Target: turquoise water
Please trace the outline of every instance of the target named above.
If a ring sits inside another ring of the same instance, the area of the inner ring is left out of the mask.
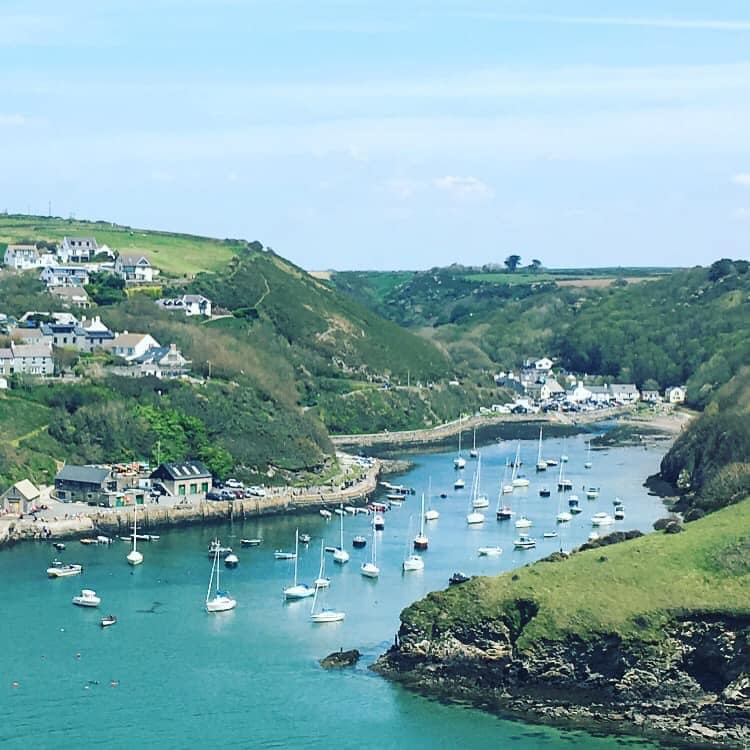
[[[554,528],[557,510],[556,469],[535,477],[536,443],[524,441],[522,454],[532,485],[518,505],[534,522],[537,550],[513,552],[514,525],[494,521],[494,504],[505,458],[513,454],[515,444],[491,445],[483,450],[483,484],[492,501],[484,527],[467,529],[468,490],[453,492],[452,453],[408,456],[418,464],[403,477],[391,479],[423,490],[430,475],[440,519],[426,526],[430,542],[425,572],[402,574],[400,565],[419,514],[419,495],[386,514],[386,530],[379,535],[378,554],[381,575],[377,582],[360,577],[359,567],[371,551],[350,548],[352,534],[369,534],[368,516],[345,518],[345,535],[352,559],[344,568],[326,562],[332,584],[322,603],[346,611],[345,623],[313,626],[307,619],[311,600],[284,604],[280,590],[292,580],[293,563],[273,560],[274,548],[292,549],[296,525],[314,540],[300,555],[300,580],[310,582],[317,574],[321,536],[331,545],[338,539],[338,517],[327,522],[316,513],[253,520],[243,524],[164,531],[159,542],[143,545],[145,564],[133,570],[125,563],[126,543],[88,548],[71,541],[62,558],[86,565],[83,576],[49,581],[44,574],[55,550],[41,543],[22,545],[0,552],[3,599],[1,632],[0,700],[5,718],[0,724],[1,748],[41,747],[74,748],[106,741],[108,748],[140,747],[323,748],[335,743],[338,748],[412,748],[512,746],[521,750],[577,746],[586,750],[606,750],[627,741],[501,720],[473,709],[444,705],[413,695],[369,672],[367,666],[392,642],[401,609],[429,591],[444,587],[452,571],[484,575],[516,567],[563,546],[569,548],[584,541],[591,529],[589,518],[597,510],[611,511],[615,494],[624,501],[628,518],[617,527],[647,529],[664,512],[660,499],[647,496],[641,482],[658,468],[660,449],[619,448],[593,453],[594,469],[584,471],[585,450],[583,437],[567,440],[568,470],[585,511],[558,540],[542,540],[542,531]],[[238,550],[240,567],[223,573],[222,582],[239,601],[236,611],[208,616],[202,609],[211,565],[205,549],[216,533]],[[365,657],[355,669],[329,672],[318,667],[317,659],[340,647],[361,649]],[[94,588],[103,599],[99,610],[81,610],[70,601],[83,586]],[[477,558],[476,547],[496,543],[505,549],[500,559]],[[587,502],[579,491],[584,482],[603,487],[599,500]],[[263,536],[263,546],[253,549],[239,549],[239,537]],[[118,625],[101,631],[97,622],[108,611],[118,615]],[[547,441],[546,457],[560,455],[560,441]],[[538,498],[540,483],[553,487],[552,498]],[[465,472],[469,488],[474,464],[470,461]],[[448,499],[436,497],[445,488]]]

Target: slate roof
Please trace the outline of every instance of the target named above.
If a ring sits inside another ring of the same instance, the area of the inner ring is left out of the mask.
[[[212,477],[211,473],[204,464],[199,461],[194,461],[190,460],[185,462],[163,463],[151,474],[151,478],[167,478],[173,480],[178,480],[208,478]]]
[[[86,466],[68,465],[66,464],[55,477],[55,481],[66,481],[95,484],[99,487],[110,474],[109,469],[93,466]]]

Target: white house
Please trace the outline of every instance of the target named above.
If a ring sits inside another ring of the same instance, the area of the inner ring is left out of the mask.
[[[637,402],[641,396],[635,384],[612,384],[610,387],[610,393],[612,398],[619,403],[624,404],[629,404]]]
[[[211,300],[201,295],[193,294],[187,294],[180,297],[174,298],[157,299],[157,303],[163,310],[182,312],[187,316],[203,316],[210,317],[212,313],[212,305]]]
[[[151,348],[157,348],[161,345],[149,334],[135,333],[124,332],[117,334],[113,340],[105,344],[105,348],[115,355],[123,358],[129,361],[134,360],[143,355]]]
[[[138,376],[152,375],[158,378],[175,378],[180,377],[187,373],[190,363],[173,344],[168,347],[152,347],[132,362],[138,366]]]
[[[18,270],[25,270],[37,267],[40,261],[40,255],[35,245],[25,244],[9,244],[4,255],[4,264],[9,267]]]
[[[69,266],[49,266],[44,268],[39,278],[45,282],[48,288],[52,287],[75,286],[81,287],[89,283],[89,275],[87,270],[83,267]]]
[[[568,392],[567,396],[570,401],[577,402],[584,402],[590,400],[592,396],[592,391],[581,382],[578,382],[574,388]]]
[[[67,237],[67,235],[57,249],[57,256],[62,263],[66,264],[70,262],[87,262],[98,253],[98,246],[94,237]]]
[[[644,402],[651,403],[658,403],[663,400],[661,395],[658,390],[650,390],[644,389],[641,394],[641,397]]]
[[[534,365],[534,369],[538,372],[548,372],[552,369],[553,361],[546,357],[544,357],[535,361]]]
[[[565,393],[565,389],[555,380],[552,378],[548,378],[542,385],[540,391],[540,396],[542,400],[548,400]]]
[[[72,306],[80,308],[86,308],[90,306],[90,300],[88,295],[84,288],[80,286],[63,286],[59,287],[52,287],[48,288],[48,292],[59,299],[65,306]]]
[[[46,343],[17,345],[12,341],[9,349],[0,349],[0,375],[22,374],[39,375],[52,375],[54,371],[54,363],[52,355],[52,346]]]
[[[668,403],[673,404],[684,403],[686,396],[686,390],[684,386],[674,386],[665,390],[665,399]]]
[[[153,281],[154,271],[148,258],[142,255],[120,255],[115,259],[114,268],[114,272],[128,283],[147,283]]]

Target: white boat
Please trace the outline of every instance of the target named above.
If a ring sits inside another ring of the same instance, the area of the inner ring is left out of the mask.
[[[584,469],[592,469],[591,452],[591,439],[587,443],[587,459],[584,465]]]
[[[327,520],[328,520],[332,517],[332,513],[329,510],[325,509],[319,509],[319,514]]]
[[[580,514],[583,511],[579,504],[579,498],[575,495],[571,495],[568,500],[569,508],[570,513],[574,515]]]
[[[546,462],[548,467],[554,467],[558,465],[558,460],[554,459],[547,459]]]
[[[361,535],[357,535],[353,537],[352,542],[353,547],[358,548],[362,548],[366,546],[366,538]]]
[[[615,521],[621,520],[625,520],[625,510],[623,505],[617,505],[614,510],[614,517]]]
[[[251,538],[247,539],[240,539],[241,546],[246,547],[250,547],[259,546],[263,542],[262,538]]]
[[[227,611],[234,609],[238,603],[227,592],[222,590],[220,586],[220,567],[219,563],[220,555],[220,542],[216,539],[214,558],[206,596],[205,605],[207,613],[215,613]],[[214,581],[215,576],[215,588],[212,595],[212,589]]]
[[[375,514],[373,520],[374,530],[384,530],[385,524],[384,517],[380,514]]]
[[[515,522],[515,528],[521,529],[522,528],[529,528],[534,524],[531,520],[526,517],[522,515]]]
[[[481,492],[481,455],[478,459],[475,480],[476,485],[472,500],[472,509],[483,509],[489,507],[489,498]]]
[[[483,556],[494,557],[502,555],[502,548],[498,546],[484,546],[478,548],[478,555]]]
[[[425,498],[423,493],[421,497],[420,526],[419,533],[414,537],[413,544],[414,548],[418,550],[424,550],[428,548],[429,541],[427,536],[424,532],[424,525],[425,515],[424,504]]]
[[[296,552],[289,552],[281,550],[276,550],[274,553],[274,558],[277,560],[296,560],[297,556]]]
[[[342,505],[340,515],[340,543],[338,548],[333,552],[333,559],[335,563],[340,564],[348,563],[350,557],[348,552],[344,548],[343,522],[345,513],[344,513]]]
[[[60,561],[54,560],[51,565],[47,570],[47,574],[49,578],[65,577],[82,574],[83,566],[79,564],[64,564]]]
[[[334,513],[342,517],[346,514],[345,513],[343,509],[343,507],[338,508],[334,509]]]
[[[407,572],[414,571],[420,571],[424,569],[424,561],[420,556],[416,554],[412,554],[405,559],[402,564],[403,571]]]
[[[373,521],[371,556],[371,560],[362,564],[361,569],[361,574],[366,577],[371,578],[376,578],[379,576],[380,570],[376,563],[377,563],[377,540],[375,520],[378,516],[374,516]]]
[[[218,539],[211,540],[208,550],[208,557],[213,558],[218,550],[219,555],[223,557],[233,552],[231,547],[223,547]]]
[[[298,537],[300,543],[306,545],[310,543],[311,539],[311,535],[306,533],[301,533]]]
[[[143,563],[143,555],[137,548],[137,502],[134,506],[133,533],[132,538],[132,548],[126,558],[127,561],[132,567]]]
[[[95,591],[88,589],[82,589],[80,594],[72,598],[72,604],[83,607],[98,607],[101,602],[101,598],[97,596]]]
[[[426,521],[431,521],[438,520],[440,515],[438,511],[432,507],[432,499],[431,480],[431,476],[428,483],[428,509],[424,512],[423,516]]]
[[[461,477],[460,477],[455,480],[454,485],[454,489],[463,489],[465,486],[465,480]]]
[[[511,480],[511,493],[514,488],[528,487],[530,483],[527,478],[518,476],[518,470],[521,466],[520,451],[521,444],[519,439],[516,454],[513,465]]]
[[[572,489],[573,485],[572,480],[565,478],[564,473],[564,463],[561,459],[560,466],[559,475],[557,484],[558,488],[558,491],[567,491]]]
[[[465,459],[461,456],[461,444],[462,434],[460,425],[461,419],[459,417],[459,432],[458,449],[458,453],[457,457],[453,461],[455,470],[460,470],[465,468],[466,463]]]
[[[544,539],[555,538],[558,536],[557,532],[553,531],[549,531],[551,532],[544,532],[543,535]]]
[[[613,524],[615,519],[606,512],[599,512],[592,517],[591,521],[592,525],[597,527],[609,525]]]
[[[324,549],[324,541],[321,539],[321,546],[320,565],[318,577],[315,579],[314,584],[315,589],[326,588],[330,586],[330,579],[324,575],[325,566]]]
[[[600,492],[599,488],[593,487],[589,487],[586,491],[586,495],[587,499],[595,499],[599,496]]]
[[[547,462],[542,457],[542,446],[543,444],[542,427],[540,427],[539,437],[538,452],[536,467],[536,472],[542,472],[547,470]]]
[[[473,441],[472,448],[469,453],[471,458],[478,458],[479,453],[476,447],[476,428],[474,428],[473,433]]]
[[[588,540],[591,541],[595,541],[599,539],[600,538],[599,534],[595,531],[592,531],[588,536]]]
[[[520,534],[518,538],[514,542],[514,548],[519,549],[533,549],[536,545],[536,540],[532,538],[525,534]]]
[[[224,563],[225,567],[232,569],[237,567],[239,563],[239,559],[237,555],[233,553],[231,553],[224,558]]]
[[[103,628],[112,626],[117,623],[117,619],[115,615],[110,614],[100,619],[100,626]]]
[[[286,599],[294,600],[306,598],[315,594],[315,589],[307,584],[302,584],[298,582],[298,553],[299,537],[298,530],[295,530],[295,537],[294,573],[293,584],[282,591]]]
[[[357,512],[357,508],[353,506],[345,506],[344,509],[347,513],[351,515],[355,515]]]
[[[478,497],[479,487],[479,481],[481,469],[481,456],[480,458],[473,478],[472,485],[471,498],[466,519],[467,525],[475,525],[483,523],[486,520],[484,514],[474,508],[474,503]]]
[[[564,523],[572,521],[573,516],[570,512],[566,511],[562,511],[558,513],[556,519],[558,523]]]
[[[320,589],[325,587],[316,586],[315,589],[310,615],[311,622],[318,624],[341,622],[345,619],[345,613],[331,608],[326,608],[316,611],[316,605],[318,598],[318,593]]]

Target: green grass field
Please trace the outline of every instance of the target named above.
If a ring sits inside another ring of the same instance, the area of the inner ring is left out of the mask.
[[[239,243],[183,234],[143,230],[118,225],[107,222],[88,222],[33,216],[1,215],[0,220],[0,244],[24,241],[59,241],[66,235],[93,235],[99,244],[105,244],[121,253],[141,253],[147,255],[152,263],[164,273],[177,276],[192,275],[202,271],[216,271],[225,266],[230,259],[241,247]]]
[[[51,412],[48,407],[3,394],[0,398],[0,443],[16,444],[19,439],[37,430],[48,423]]]
[[[469,583],[430,595],[404,611],[402,618],[432,632],[445,632],[455,620],[464,624],[511,614],[518,600],[533,601],[538,607],[538,614],[525,626],[518,645],[525,649],[540,638],[560,639],[572,633],[586,639],[606,632],[655,642],[659,640],[662,625],[673,616],[687,611],[750,614],[750,499],[687,525],[683,533],[676,535],[654,533],[635,540],[575,554],[566,561],[554,563],[540,562],[501,576],[475,578]]]

